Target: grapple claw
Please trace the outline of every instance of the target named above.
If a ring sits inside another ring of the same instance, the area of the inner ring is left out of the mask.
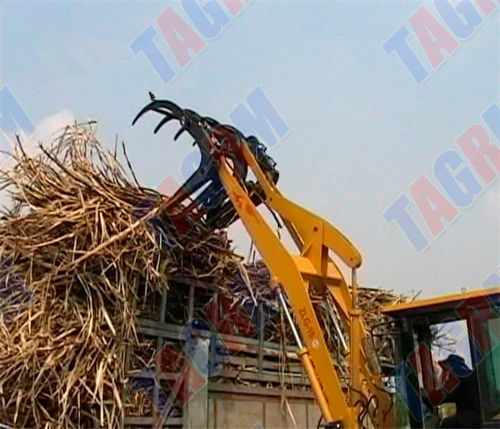
[[[194,141],[201,151],[201,159],[199,167],[179,189],[168,200],[166,204],[166,210],[174,223],[189,224],[202,220],[216,229],[226,227],[237,219],[236,211],[230,202],[219,178],[219,164],[223,158],[229,160],[233,176],[248,188],[251,184],[246,181],[248,166],[242,153],[242,144],[246,144],[256,158],[262,169],[268,173],[275,183],[278,178],[278,172],[275,168],[275,163],[265,152],[265,148],[253,135],[247,138],[237,129],[230,125],[222,124],[210,117],[203,117],[193,110],[181,108],[173,102],[166,100],[157,100],[152,97],[152,101],[141,110],[132,122],[133,126],[140,117],[150,110],[165,116],[157,125],[154,130],[155,135],[167,123],[172,120],[178,120],[181,127],[174,136],[174,142],[186,131],[193,137]],[[252,191],[251,199],[258,205],[262,202],[261,191]],[[192,197],[199,191],[198,197]]]

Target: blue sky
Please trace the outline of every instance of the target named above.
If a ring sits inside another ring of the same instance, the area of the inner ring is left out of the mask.
[[[0,87],[7,86],[36,125],[72,118],[98,120],[100,137],[111,145],[116,134],[125,141],[137,175],[144,184],[155,188],[169,173],[182,182],[180,166],[191,146],[172,143],[172,132],[152,136],[153,120],[144,120],[132,129],[131,120],[148,99],[147,90],[222,120],[258,86],[263,89],[291,130],[288,136],[270,151],[281,172],[280,188],[287,195],[333,222],[359,247],[365,260],[360,275],[363,284],[384,286],[401,291],[422,290],[424,295],[452,292],[464,287],[476,287],[500,266],[500,191],[498,180],[486,187],[481,195],[422,252],[417,252],[397,226],[386,224],[381,215],[421,173],[431,178],[434,161],[442,151],[456,148],[455,141],[472,123],[481,123],[481,115],[491,104],[499,101],[499,20],[497,10],[422,84],[417,84],[396,56],[387,56],[381,45],[406,22],[422,4],[437,16],[432,2],[378,1],[254,1],[214,40],[207,41],[206,49],[166,85],[143,55],[134,55],[129,46],[170,5],[189,22],[179,2],[1,1]],[[247,254],[246,236],[239,227],[231,229],[240,251]],[[409,42],[428,70],[432,69],[414,35]],[[422,230],[429,236],[415,206],[409,208]],[[162,40],[157,43],[173,65],[173,57]]]

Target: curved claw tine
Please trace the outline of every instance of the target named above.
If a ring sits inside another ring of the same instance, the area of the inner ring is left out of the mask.
[[[164,118],[160,121],[154,130],[154,134],[157,134],[160,129],[167,123],[171,120],[176,119],[171,115],[166,113],[165,118]]]
[[[169,109],[172,112],[173,116],[178,118],[183,114],[183,110],[179,106],[172,102],[168,100],[156,100],[157,106],[161,107],[165,107]]]
[[[135,124],[139,118],[147,112],[153,109],[154,107],[151,105],[155,102],[152,102],[145,106],[136,116],[132,122],[132,126],[135,125]]]
[[[174,117],[180,118],[183,112],[177,105],[167,100],[154,100],[145,106],[137,115],[134,119],[132,123],[133,126],[140,117],[150,110],[158,111],[159,108],[163,107],[169,109]],[[167,114],[167,112],[162,112],[160,113]]]
[[[132,124],[134,126],[138,119],[146,113],[151,110],[156,111],[160,113],[167,114],[167,112],[162,112],[159,108],[158,101],[157,102],[156,100],[149,103],[144,107],[141,110],[136,116],[133,121]]]
[[[184,131],[189,131],[183,126],[182,126],[175,135],[174,137],[174,141],[176,141],[181,135]]]

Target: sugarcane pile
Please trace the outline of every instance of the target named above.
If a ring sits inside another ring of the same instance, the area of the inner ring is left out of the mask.
[[[281,343],[284,349],[293,344],[291,333],[285,326],[269,282],[269,273],[263,263],[243,265],[242,258],[233,253],[225,232],[207,227],[203,222],[197,222],[187,234],[180,234],[164,210],[165,196],[142,186],[137,182],[123,147],[109,152],[98,143],[92,123],[67,127],[57,139],[34,155],[28,155],[20,143],[15,152],[15,167],[0,174],[0,183],[10,194],[12,206],[2,214],[0,225],[0,423],[15,427],[103,427],[120,428],[126,413],[130,380],[123,363],[129,350],[133,350],[142,366],[154,362],[154,354],[144,358],[153,350],[137,333],[136,318],[147,297],[168,288],[168,280],[178,276],[201,278],[214,284],[232,301],[230,308],[264,305],[275,310],[266,327],[266,341]],[[386,291],[361,290],[360,307],[370,310],[368,324],[380,321],[380,306],[399,297]],[[182,290],[169,290],[167,314],[174,307],[187,307]],[[330,327],[332,314],[319,301],[315,306],[322,326]],[[150,408],[144,395],[136,394],[132,407],[135,411]],[[333,335],[327,341],[333,350],[339,350],[338,338]],[[328,336],[334,330],[324,329]]]
[[[207,229],[200,222],[187,236],[181,237],[167,221],[162,221],[162,196],[155,191],[143,188],[129,177],[134,175],[123,168],[116,154],[101,148],[91,124],[68,127],[50,147],[41,146],[39,155],[28,156],[20,144],[15,153],[16,165],[1,175],[2,185],[9,191],[13,204],[0,220],[0,297],[3,307],[0,318],[0,422],[15,427],[118,427],[122,416],[122,393],[126,377],[122,363],[127,344],[139,344],[135,330],[133,308],[136,290],[142,284],[152,291],[166,287],[166,278],[170,273],[195,275],[199,272],[208,273],[214,278],[227,275],[232,259],[228,243],[221,234]],[[168,236],[168,252],[160,251],[160,243]]]

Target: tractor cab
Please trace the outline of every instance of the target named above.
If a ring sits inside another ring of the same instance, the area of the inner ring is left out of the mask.
[[[398,409],[404,408],[406,424],[413,428],[468,427],[500,428],[500,287],[488,289],[472,291],[438,298],[421,300],[387,307],[382,311],[392,319],[395,328],[393,332],[395,356],[394,367],[390,377],[395,387],[395,403],[399,405]]]

